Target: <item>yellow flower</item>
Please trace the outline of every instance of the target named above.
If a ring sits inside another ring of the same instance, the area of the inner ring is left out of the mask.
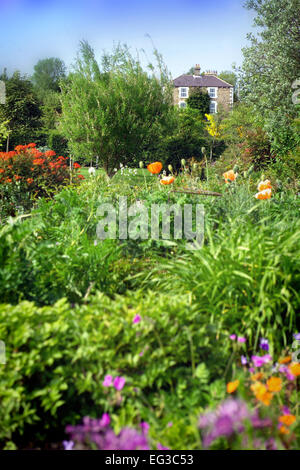
[[[239,380],[234,380],[236,381],[230,382],[227,384],[227,393],[232,393],[238,388],[239,384]]]
[[[279,430],[280,433],[283,434],[288,434],[290,433],[289,429],[284,426],[281,426]]]
[[[263,403],[267,406],[269,406],[273,396],[272,393],[268,392],[266,386],[260,382],[256,382],[250,387],[254,394],[257,400],[261,401]]]

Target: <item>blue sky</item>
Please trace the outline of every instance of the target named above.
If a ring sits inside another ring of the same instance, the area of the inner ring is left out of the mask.
[[[133,50],[144,48],[151,59],[152,44],[146,34],[150,35],[156,47],[162,55],[174,79],[196,63],[200,64],[202,70],[214,69],[219,71],[231,68],[232,63],[241,64],[242,58],[241,48],[247,44],[246,34],[252,30],[253,13],[243,8],[243,0],[159,0],[16,0],[0,0],[0,22],[1,26],[0,49],[0,72],[6,66],[10,72],[16,69],[28,74],[32,74],[34,64],[40,59],[48,57],[61,57],[69,67],[75,58],[80,40],[85,38],[94,49],[97,57],[101,56],[102,50],[111,51],[114,42],[127,43]]]

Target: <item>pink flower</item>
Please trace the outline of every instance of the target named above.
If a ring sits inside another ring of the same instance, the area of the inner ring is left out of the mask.
[[[100,421],[100,426],[105,427],[109,425],[110,423],[110,417],[108,413],[103,413],[102,417]]]
[[[246,342],[246,338],[244,337],[238,337],[237,341],[241,343],[245,343]]]
[[[118,376],[114,379],[113,386],[114,386],[116,390],[122,390],[125,384],[126,379],[124,377],[120,377]]]
[[[136,314],[133,320],[134,325],[135,324],[140,322],[141,321],[141,317],[138,313],[137,316]]]
[[[106,375],[102,384],[104,387],[108,387],[112,385],[113,381],[113,379],[112,375]]]
[[[230,336],[231,341],[232,340],[236,340],[236,336],[237,335],[233,334],[231,335]]]
[[[272,357],[271,356],[267,354],[268,355],[260,356],[252,356],[251,358],[253,363],[255,367],[260,367],[265,364],[271,361]]]
[[[148,423],[143,421],[143,422],[140,423],[140,426],[142,430],[143,434],[147,434],[150,427]]]

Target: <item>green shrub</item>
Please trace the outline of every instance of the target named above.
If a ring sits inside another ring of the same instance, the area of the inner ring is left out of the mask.
[[[21,446],[34,434],[36,442],[48,438],[51,431],[52,439],[60,440],[59,432],[67,424],[75,424],[85,415],[97,417],[102,409],[113,415],[114,424],[117,429],[129,422],[142,419],[148,421],[169,419],[171,413],[182,421],[191,409],[196,409],[224,395],[224,386],[208,385],[212,380],[218,379],[224,368],[225,357],[221,338],[217,341],[215,328],[208,324],[206,316],[201,315],[197,306],[190,301],[189,295],[167,295],[150,292],[137,291],[126,296],[117,296],[114,301],[102,294],[93,297],[90,304],[71,308],[64,299],[49,307],[40,308],[26,301],[15,306],[0,304],[0,337],[6,344],[6,364],[0,367],[0,441],[13,440]],[[106,374],[125,377],[126,383],[121,393],[101,385]],[[132,322],[136,315],[140,315],[140,323]]]

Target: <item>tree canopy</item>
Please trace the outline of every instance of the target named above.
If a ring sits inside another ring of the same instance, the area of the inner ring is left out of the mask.
[[[174,112],[172,101],[172,87],[170,77],[159,54],[155,51],[157,62],[157,68],[150,64],[148,66],[150,73],[143,70],[139,58],[131,55],[127,46],[116,46],[111,55],[103,54],[100,66],[96,61],[94,52],[87,42],[82,42],[77,60],[74,69],[63,86],[62,98],[62,117],[61,128],[64,135],[68,138],[70,150],[78,158],[90,160],[98,155],[100,163],[109,174],[120,164],[133,164],[141,160],[141,155],[146,153],[170,126]]]

